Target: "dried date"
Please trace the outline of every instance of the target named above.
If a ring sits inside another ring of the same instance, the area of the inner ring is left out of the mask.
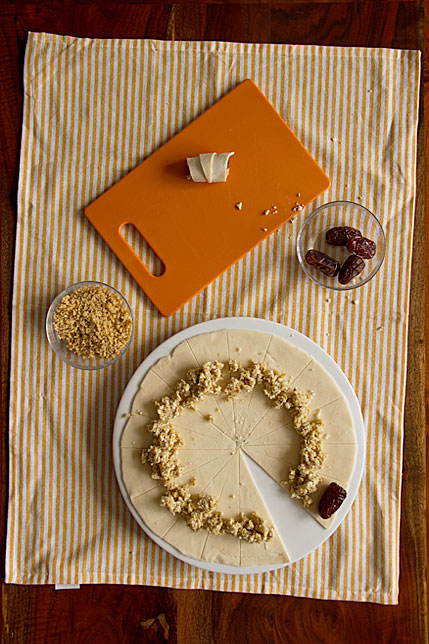
[[[345,226],[338,227],[334,227],[330,229],[326,232],[326,241],[329,245],[333,245],[337,246],[346,245],[349,240],[357,237],[361,237],[361,232],[357,229],[351,227]]]
[[[375,256],[376,252],[376,246],[375,242],[367,238],[363,237],[353,237],[347,241],[347,249],[351,252],[358,256],[366,259],[370,259]]]
[[[346,260],[340,269],[338,275],[338,279],[340,283],[344,285],[349,283],[352,279],[361,273],[365,266],[364,260],[356,255],[352,254]]]
[[[305,257],[306,262],[310,265],[327,275],[334,277],[338,274],[340,267],[340,263],[335,259],[320,251],[313,249],[311,249],[306,252]]]
[[[330,518],[340,507],[347,496],[346,490],[336,483],[332,481],[325,491],[319,502],[319,514],[324,519]]]

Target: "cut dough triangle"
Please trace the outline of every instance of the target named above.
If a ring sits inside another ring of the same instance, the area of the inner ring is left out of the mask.
[[[340,390],[328,372],[320,365],[313,360],[311,361],[294,381],[292,386],[304,393],[314,392],[309,405],[312,410],[318,409],[321,406],[338,399],[343,396]]]
[[[320,474],[328,476],[338,481],[349,481],[353,472],[357,448],[356,444],[330,444],[326,458],[320,470]],[[299,462],[300,444],[276,444],[272,443],[263,445],[245,447],[246,452],[255,460],[258,458],[262,460],[266,457],[284,462],[291,463],[294,468]],[[282,478],[287,481],[287,475]]]
[[[219,450],[223,450],[228,449],[233,452],[235,445],[233,440],[224,435],[211,425],[206,419],[201,420],[201,425],[196,424],[196,428],[203,429],[204,433],[190,430],[182,427],[177,423],[175,423],[175,427],[184,443],[181,449],[204,451]],[[204,431],[204,426],[207,425],[208,427],[207,431]]]
[[[272,336],[267,352],[265,356],[264,363],[268,368],[278,371],[290,377],[292,382],[298,376],[311,361],[310,356],[305,352],[295,347],[285,340],[276,336]]]
[[[154,401],[158,400],[165,396],[171,395],[173,392],[172,388],[161,378],[153,371],[151,369],[146,375],[141,384],[139,390],[134,398],[132,406],[132,413],[140,414],[154,419],[158,418]]]
[[[199,365],[201,366],[208,361],[219,361],[226,365],[229,359],[229,352],[227,336],[227,330],[212,333],[197,335],[187,341],[189,346]],[[232,401],[228,401],[224,395],[210,397],[207,401],[202,402],[199,406],[200,411],[214,417],[216,425],[221,428],[224,433],[230,437],[234,437],[234,414]],[[224,381],[219,384],[225,385]]]
[[[239,452],[237,451],[231,459],[227,467],[220,474],[219,478],[222,482],[221,492],[217,495],[214,490],[214,486],[208,486],[205,492],[212,494],[219,500],[218,509],[228,517],[238,518],[239,512]],[[209,561],[222,563],[230,565],[240,565],[240,542],[236,537],[227,534],[223,535],[215,535],[207,533],[204,541],[201,556],[205,561]]]
[[[134,497],[144,493],[152,488],[160,486],[160,481],[152,478],[150,469],[147,465],[142,463],[141,458],[141,449],[130,447],[121,447],[121,457],[122,477],[124,484],[131,499]]]
[[[204,530],[192,531],[182,518],[165,536],[169,543],[182,552],[199,559],[203,558],[207,561],[220,561],[234,565],[239,565],[239,544],[237,539],[228,535],[213,535]],[[234,478],[234,469],[238,470],[238,454],[232,456],[225,466],[202,488],[195,486],[196,490],[211,495],[220,500],[218,509],[228,515],[236,516],[239,512],[234,508],[233,500],[229,498],[229,489],[231,493],[238,494],[238,474]],[[232,502],[228,503],[226,499]]]
[[[179,448],[178,453],[178,457],[184,468],[183,473],[188,473],[193,472],[205,464],[222,458],[231,456],[231,449],[217,449],[205,450],[187,449]]]
[[[320,411],[321,417],[324,422],[324,431],[326,435],[323,440],[326,445],[333,443],[356,443],[356,435],[354,430],[353,421],[349,407],[344,397],[320,407]]]
[[[322,467],[321,474],[322,478],[330,482],[334,481],[346,489],[349,481],[353,472],[356,453],[356,445],[338,445],[331,444],[329,453],[325,462]],[[287,481],[289,469],[295,467],[299,461],[299,457],[292,462],[289,462],[285,459],[277,458],[273,455],[279,453],[280,446],[276,445],[270,446],[245,446],[244,451],[278,483],[281,485],[281,481]],[[317,512],[318,502],[326,486],[321,483],[316,491],[311,495],[314,500],[311,507],[307,510],[322,526],[329,527],[331,522],[321,519]],[[349,453],[343,451],[346,448],[351,448]],[[330,476],[333,470],[335,471],[335,477]],[[339,452],[334,448],[338,447],[341,451]]]
[[[269,541],[261,544],[253,543],[249,543],[240,539],[240,566],[251,566],[259,564],[277,564],[288,563],[290,559],[284,545],[275,529],[275,525],[253,479],[242,454],[240,452],[239,467],[239,511],[245,514],[249,514],[255,512],[267,521],[267,523],[274,527],[274,537]]]
[[[153,419],[139,415],[132,415],[128,420],[121,436],[120,443],[122,447],[147,448],[152,442],[153,436],[146,429],[147,425],[153,422]]]
[[[220,182],[226,182],[229,173],[228,168],[228,163],[229,159],[235,152],[230,152],[228,153],[217,153],[213,160],[213,181]]]
[[[257,454],[261,459],[265,456],[276,459],[282,462],[296,464],[299,462],[300,450],[301,446],[300,443],[291,443],[287,444],[282,442],[281,444],[253,445],[245,446],[245,450],[249,455],[253,454],[254,461]]]
[[[204,153],[199,155],[201,166],[207,182],[212,184],[213,178],[213,164],[215,153]]]
[[[132,499],[133,505],[149,529],[150,529],[157,535],[161,537],[180,519],[177,516],[172,514],[167,508],[160,506],[161,497],[165,492],[165,488],[161,485],[160,485]]]
[[[288,428],[293,426],[293,422],[288,411],[284,409],[274,409],[271,405],[269,409],[254,427],[250,430],[246,436],[247,441],[252,444],[267,434],[279,429]],[[296,434],[295,429],[294,432]]]
[[[255,430],[248,439],[248,445],[263,445],[272,444],[299,445],[301,444],[301,440],[294,428],[292,422],[285,424],[271,431],[261,435]]]
[[[179,381],[185,378],[187,371],[192,368],[197,368],[199,365],[189,347],[187,342],[183,342],[175,348],[171,355],[161,358],[152,368],[152,372],[159,376],[163,380],[174,390]]]
[[[229,354],[231,358],[236,360],[246,367],[251,360],[263,362],[271,337],[269,334],[257,333],[251,331],[239,330],[227,330],[228,338]],[[252,400],[253,392],[246,392],[244,391],[232,399],[234,412],[235,434],[238,437],[243,437],[247,434],[246,423],[247,413]]]
[[[266,452],[262,446],[244,445],[243,450],[247,454],[271,476],[274,480],[280,484],[280,481],[287,480],[290,467],[295,467],[299,459],[287,461],[283,459],[275,458],[268,454]],[[290,447],[296,447],[300,447],[295,445]]]

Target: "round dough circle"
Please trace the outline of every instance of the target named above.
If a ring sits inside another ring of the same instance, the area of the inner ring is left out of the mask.
[[[325,527],[330,526],[335,517],[327,521],[320,518],[317,511],[318,500],[328,484],[334,479],[346,488],[353,472],[357,447],[352,417],[345,397],[333,379],[322,366],[307,353],[275,335],[239,329],[227,329],[191,337],[177,346],[171,355],[161,358],[146,374],[134,399],[130,417],[120,438],[122,477],[133,506],[151,530],[185,555],[202,561],[223,563],[233,566],[249,566],[257,564],[279,564],[288,562],[287,540],[280,539],[276,530],[276,538],[266,544],[249,544],[228,535],[211,535],[204,531],[194,532],[182,520],[158,504],[164,488],[161,483],[151,478],[149,467],[141,464],[140,453],[152,440],[144,426],[157,417],[153,401],[172,393],[175,385],[186,373],[189,368],[201,366],[206,361],[237,359],[245,367],[250,360],[255,360],[290,376],[294,380],[291,385],[304,392],[315,391],[310,407],[319,410],[326,425],[327,436],[323,446],[328,455],[321,471],[324,480],[314,495],[314,501],[308,512]],[[194,475],[197,480],[195,491],[213,494],[219,501],[219,509],[229,516],[255,511],[276,527],[243,456],[243,451],[278,482],[287,478],[288,469],[299,462],[299,437],[293,429],[287,411],[273,409],[270,402],[262,392],[255,389],[251,394],[245,393],[230,401],[220,396],[210,396],[194,410],[187,410],[175,420],[175,426],[185,443],[179,450],[179,458],[185,469],[178,482],[188,482]]]

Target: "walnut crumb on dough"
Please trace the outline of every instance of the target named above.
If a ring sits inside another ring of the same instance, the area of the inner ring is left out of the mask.
[[[312,416],[309,405],[311,396],[291,387],[289,377],[256,361],[251,361],[247,367],[243,367],[235,360],[229,360],[227,366],[230,378],[223,387],[219,384],[225,374],[225,365],[220,362],[205,362],[201,368],[191,369],[187,372],[186,377],[178,382],[172,394],[154,402],[158,418],[147,427],[153,438],[153,443],[147,448],[142,450],[142,461],[152,468],[152,478],[161,480],[166,490],[161,499],[161,505],[184,518],[187,525],[194,531],[204,529],[213,534],[229,534],[252,543],[268,542],[275,533],[257,513],[241,514],[238,518],[226,517],[216,507],[218,502],[212,495],[191,493],[188,484],[177,485],[176,480],[183,472],[177,452],[184,443],[171,422],[187,408],[194,408],[209,395],[224,393],[228,401],[243,391],[252,392],[258,385],[271,401],[274,408],[286,408],[292,418],[294,427],[302,440],[299,465],[289,471],[288,481],[281,481],[289,490],[292,497],[299,499],[306,508],[313,502],[310,495],[315,490],[322,477],[318,473],[326,457],[322,449],[323,423],[318,412]],[[190,485],[195,485],[195,479],[190,479]],[[208,420],[213,421],[213,416],[206,416]]]
[[[216,510],[217,500],[212,495],[200,494],[191,494],[186,484],[169,489],[161,498],[161,505],[168,508],[172,514],[180,514],[191,529],[197,531],[204,529],[213,534],[229,534],[252,543],[261,543],[270,540],[275,533],[258,514],[253,512],[248,515],[241,513],[238,519],[227,517],[221,512]]]

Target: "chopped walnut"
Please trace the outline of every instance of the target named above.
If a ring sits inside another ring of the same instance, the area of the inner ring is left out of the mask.
[[[219,384],[224,376],[225,365],[220,362],[207,362],[200,368],[190,369],[183,380],[178,382],[173,393],[155,402],[158,418],[148,425],[148,430],[153,436],[153,443],[147,448],[142,450],[142,461],[151,467],[153,478],[162,481],[166,489],[160,503],[173,513],[181,515],[189,527],[195,531],[203,529],[213,534],[229,534],[252,543],[260,543],[271,540],[274,532],[257,513],[241,514],[239,518],[226,517],[216,509],[217,501],[214,497],[203,493],[192,495],[187,484],[178,485],[174,482],[183,472],[177,452],[184,442],[171,423],[187,408],[194,408],[209,395],[224,393],[227,399],[231,399],[243,391],[252,392],[256,386],[261,386],[264,393],[272,402],[273,407],[287,409],[293,420],[294,428],[302,439],[299,464],[290,470],[288,480],[281,483],[289,488],[291,496],[298,499],[307,508],[312,502],[310,494],[315,491],[321,479],[319,471],[326,457],[322,449],[323,423],[318,412],[311,417],[309,404],[312,396],[289,386],[289,377],[256,361],[251,361],[247,367],[243,367],[235,360],[229,360],[227,368],[231,377],[223,387]],[[214,422],[213,416],[207,416],[208,421]],[[194,476],[189,484],[194,485],[196,481]]]

